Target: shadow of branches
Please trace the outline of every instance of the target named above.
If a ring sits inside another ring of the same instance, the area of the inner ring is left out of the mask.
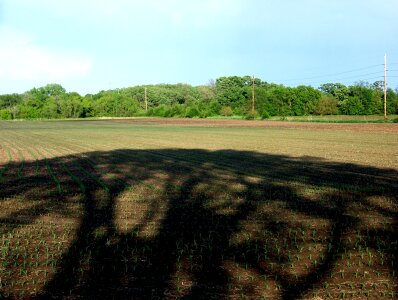
[[[382,276],[392,276],[395,287],[397,242],[396,235],[398,172],[392,169],[381,169],[351,164],[329,162],[313,157],[296,158],[251,152],[168,149],[162,150],[122,150],[107,152],[95,152],[60,157],[39,162],[41,172],[34,172],[35,165],[27,162],[21,175],[17,176],[15,172],[21,166],[12,164],[2,179],[0,197],[3,209],[0,232],[4,236],[34,224],[46,216],[56,223],[64,218],[71,218],[78,224],[71,241],[57,262],[53,275],[32,298],[61,297],[106,299],[113,298],[154,299],[173,298],[196,299],[245,297],[254,299],[264,296],[285,299],[297,299],[319,288],[329,281],[354,279],[354,270],[362,272],[364,277],[368,269],[375,270]],[[378,260],[372,265],[342,265],[374,250],[382,256],[383,264]],[[45,165],[51,166],[54,177],[45,172]],[[8,280],[18,280],[19,274],[12,274]],[[16,259],[13,266],[17,266],[21,263]]]

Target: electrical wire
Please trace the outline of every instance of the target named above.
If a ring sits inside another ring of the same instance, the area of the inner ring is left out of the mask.
[[[349,84],[344,84],[347,85],[352,84],[359,81],[383,81],[383,76],[378,76],[376,77],[365,77],[367,78],[361,77],[351,77],[356,79],[349,82]],[[307,82],[304,84],[302,85],[318,86],[329,83],[340,83],[343,79],[341,78],[337,80],[330,80]]]
[[[355,78],[366,76],[377,74],[383,73],[383,71],[377,71],[379,72],[375,72],[364,74],[353,76],[341,78],[339,78],[339,80],[343,80]]]
[[[346,85],[353,84],[359,81],[369,81],[373,80],[382,81],[384,80],[384,71],[380,70],[386,64],[373,64],[375,65],[370,65],[360,68],[352,69],[340,72],[325,74],[316,76],[312,76],[297,78],[290,78],[274,80],[275,79],[268,80],[266,81],[270,82],[288,85],[292,84],[295,85],[310,85],[314,86],[327,83],[335,83],[340,82]],[[392,69],[385,70],[387,73],[387,78],[394,78],[398,77],[389,75],[398,72],[398,69],[392,67]],[[373,69],[375,68],[379,68],[380,71],[375,72],[363,73],[361,71]],[[390,62],[387,66],[398,65],[398,62]],[[353,73],[352,75],[340,77],[339,75],[348,74]],[[379,76],[369,76],[371,75],[381,75]],[[362,73],[360,74],[354,74],[356,73]]]
[[[345,81],[351,79],[355,79],[356,81],[360,80],[364,81],[366,80],[383,79],[382,71],[378,71],[380,72],[369,73],[356,76],[353,76],[341,78],[335,78],[326,80],[322,80],[309,82],[311,84],[325,83],[336,82],[340,82]],[[367,76],[371,75],[375,75],[373,74],[380,74],[379,76],[367,77]],[[308,82],[305,83],[308,84]]]
[[[373,65],[361,68],[349,70],[341,72],[330,74],[321,75],[308,77],[299,78],[291,79],[286,79],[272,80],[275,81],[284,81],[282,82],[295,81],[306,80],[313,79],[329,77],[331,77],[344,74],[356,72],[365,70],[370,69],[377,67],[383,66],[383,64],[376,64],[378,65]]]

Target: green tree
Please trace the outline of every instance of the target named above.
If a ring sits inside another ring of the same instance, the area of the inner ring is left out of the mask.
[[[60,97],[59,104],[59,109],[60,115],[64,118],[78,118],[82,116],[83,110],[82,100],[81,96],[77,93],[75,92],[71,92],[73,93],[68,93],[64,94]]]
[[[10,110],[8,109],[1,109],[0,112],[0,119],[3,120],[10,120],[12,119],[12,115]]]
[[[357,96],[352,96],[354,97],[349,97],[343,104],[340,109],[343,113],[343,114],[350,115],[362,115],[364,112],[364,107],[362,103],[360,98]]]
[[[368,115],[372,114],[377,113],[377,109],[376,109],[373,96],[373,91],[366,82],[360,82],[356,84],[349,87],[350,95],[350,100],[347,102],[351,105],[356,105],[358,106],[349,110],[357,112],[348,114],[363,114]],[[351,98],[356,98],[355,100]]]
[[[328,95],[323,95],[320,99],[314,111],[315,114],[322,115],[334,115],[338,114],[338,101],[335,97]]]
[[[322,94],[317,90],[310,86],[304,86],[302,85],[297,87],[292,90],[292,98],[291,111],[293,115],[299,116],[304,115],[308,115],[313,113],[319,100]]]
[[[292,100],[294,97],[292,93],[292,88],[286,87],[282,85],[276,85],[271,88],[269,92],[269,101],[273,104],[275,112],[275,115],[283,116],[287,116],[292,115]]]
[[[185,115],[188,118],[198,117],[200,114],[200,113],[197,107],[195,106],[191,106],[190,108],[189,106]]]
[[[66,93],[66,90],[59,84],[47,84],[46,86],[38,88],[37,90],[38,92],[39,93],[46,96],[46,97],[55,96],[60,96]]]
[[[81,105],[82,103],[82,110],[81,117],[83,118],[92,117],[94,113],[93,110],[93,104],[91,99],[92,97],[92,95],[86,95],[82,100]]]
[[[390,114],[398,114],[398,88],[394,93],[394,90],[390,88],[388,88],[387,91],[387,113]]]
[[[241,106],[246,99],[247,94],[247,90],[245,87],[249,86],[248,77],[229,76],[231,77],[221,77],[216,80],[216,85],[217,99],[220,104],[224,106],[230,106],[232,107]]]
[[[233,115],[233,111],[230,106],[223,106],[220,111],[220,115],[225,116],[231,116]]]
[[[16,118],[25,119],[31,119],[40,118],[41,116],[41,108],[34,106],[33,106],[28,103],[25,104],[25,103],[18,106],[18,110],[16,116]]]
[[[204,102],[208,103],[216,99],[216,90],[215,86],[198,86],[196,89],[199,94],[199,99]]]
[[[372,91],[372,104],[373,108],[372,109],[372,113],[376,114],[380,114],[383,113],[383,102],[384,94],[383,87],[384,83],[381,81],[376,81],[371,85]]]
[[[340,108],[344,106],[345,107],[347,106],[346,101],[348,101],[349,95],[349,88],[344,85],[340,83],[328,83],[326,84],[322,84],[319,88],[320,91],[324,93],[330,95],[334,97],[338,100],[338,106],[340,110],[340,111],[344,113]]]
[[[137,100],[136,99],[121,95],[118,95],[114,101],[117,103],[117,111],[114,115],[121,117],[130,117],[134,115],[139,110],[140,106]]]
[[[59,110],[59,106],[55,97],[49,97],[45,102],[41,110],[41,116],[44,118],[52,119],[59,118],[60,116]]]
[[[21,103],[23,99],[21,95],[17,94],[13,93],[15,94],[10,94],[0,95],[0,109],[6,108],[10,108],[16,105]]]

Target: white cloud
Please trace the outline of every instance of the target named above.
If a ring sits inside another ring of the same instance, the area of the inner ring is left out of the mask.
[[[0,78],[11,80],[41,80],[58,81],[70,78],[83,77],[89,74],[92,66],[92,60],[86,55],[76,52],[59,49],[53,49],[35,44],[34,38],[30,36],[9,28],[0,27]]]

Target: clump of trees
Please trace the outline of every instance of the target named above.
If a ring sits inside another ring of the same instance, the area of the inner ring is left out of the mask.
[[[255,89],[255,111],[253,115],[251,108],[252,82],[251,77],[228,76],[219,78],[205,86],[193,86],[185,84],[164,84],[140,86],[104,91],[94,94],[89,94],[82,96],[75,92],[67,92],[60,84],[49,84],[43,87],[32,89],[22,94],[12,94],[0,95],[0,119],[23,119],[46,118],[50,119],[65,118],[114,117],[147,116],[201,118],[213,116],[228,116],[237,115],[244,116],[248,119],[258,117],[267,118],[274,116],[333,115],[337,114],[352,115],[383,114],[383,96],[382,82],[378,81],[373,83],[360,82],[350,86],[346,86],[339,83],[326,83],[317,88],[309,86],[288,87],[283,85],[265,82],[258,78],[254,79]],[[387,114],[398,114],[398,89],[394,91],[390,87],[387,91]],[[145,88],[147,92],[145,99]]]

